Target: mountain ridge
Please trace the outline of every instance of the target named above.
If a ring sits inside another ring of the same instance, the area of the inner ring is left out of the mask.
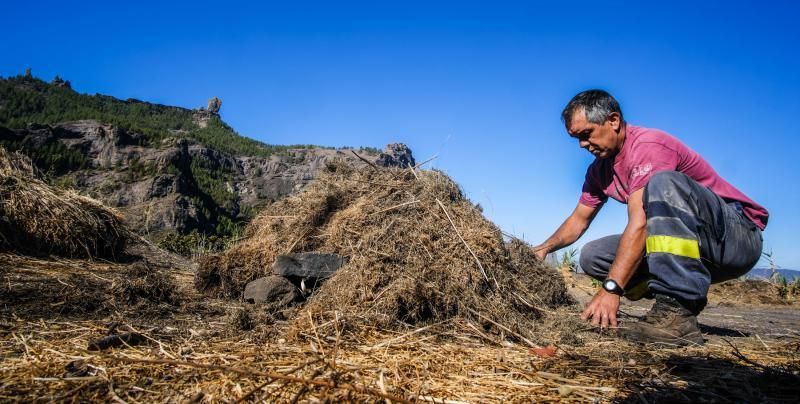
[[[219,113],[221,101],[214,96],[206,108],[191,109],[150,103],[134,99],[120,100],[111,96],[79,94],[59,76],[51,84],[27,75],[0,79],[0,146],[28,155],[53,184],[77,190],[121,211],[132,229],[157,239],[169,233],[184,235],[192,233],[228,237],[233,235],[262,207],[299,190],[312,181],[319,169],[332,159],[344,159],[361,166],[365,161],[386,166],[405,166],[415,164],[411,152],[405,145],[390,145],[383,154],[374,148],[351,149],[304,145],[281,146],[268,144],[241,136],[223,121]]]
[[[788,282],[792,282],[796,280],[800,279],[800,270],[792,269],[778,268],[774,269],[766,267],[755,267],[744,276],[752,279],[772,279],[775,274],[779,275]]]

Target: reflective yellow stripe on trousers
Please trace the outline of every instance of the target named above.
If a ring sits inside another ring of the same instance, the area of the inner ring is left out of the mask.
[[[646,250],[648,254],[653,253],[666,253],[696,259],[700,259],[700,253],[698,240],[692,239],[687,239],[663,235],[656,235],[652,236],[648,236],[646,240]]]

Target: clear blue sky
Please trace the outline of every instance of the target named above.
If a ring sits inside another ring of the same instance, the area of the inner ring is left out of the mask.
[[[34,75],[48,80],[59,73],[79,91],[188,107],[204,106],[208,97],[217,96],[223,100],[222,117],[241,134],[273,144],[308,143],[337,146],[378,146],[397,141],[408,143],[419,161],[438,154],[435,166],[448,172],[499,226],[535,244],[550,235],[575,206],[590,155],[566,135],[558,116],[563,106],[577,91],[597,87],[607,89],[619,99],[628,122],[667,130],[701,153],[724,177],[772,212],[764,243],[783,267],[800,268],[800,249],[795,244],[799,227],[797,153],[800,128],[796,120],[800,109],[800,9],[797,2],[673,1],[641,6],[649,2],[463,2],[407,1],[239,3],[232,1],[174,3],[138,1],[108,7],[107,2],[9,2],[0,15],[0,76],[17,75],[32,66]],[[622,232],[626,219],[623,205],[610,201],[579,244],[607,234]]]

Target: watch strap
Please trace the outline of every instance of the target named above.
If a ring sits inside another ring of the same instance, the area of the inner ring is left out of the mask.
[[[625,294],[625,290],[618,283],[612,279],[607,279],[602,283],[603,287],[607,292],[621,296]]]

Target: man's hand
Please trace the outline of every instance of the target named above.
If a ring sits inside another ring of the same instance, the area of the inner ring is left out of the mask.
[[[544,261],[548,253],[556,251],[573,243],[580,237],[587,228],[602,206],[602,205],[593,208],[582,204],[579,202],[574,211],[561,225],[552,236],[551,236],[544,242],[534,247],[533,248],[535,256],[539,261]]]
[[[599,325],[604,328],[610,326],[617,327],[617,313],[620,303],[620,297],[614,294],[610,293],[601,288],[586,307],[580,317],[584,320],[591,320],[592,324]]]
[[[643,206],[643,199],[644,188],[631,193],[628,202],[628,223],[621,237],[615,258],[609,271],[607,278],[615,280],[623,288],[633,276],[643,257],[645,250],[647,218]],[[620,296],[608,292],[604,289],[600,289],[587,306],[581,316],[585,320],[591,319],[593,325],[599,325],[604,328],[609,326],[616,327],[618,322],[616,318],[620,303]]]
[[[533,248],[535,257],[541,262],[545,260],[548,253],[548,248],[542,245],[534,247]]]

